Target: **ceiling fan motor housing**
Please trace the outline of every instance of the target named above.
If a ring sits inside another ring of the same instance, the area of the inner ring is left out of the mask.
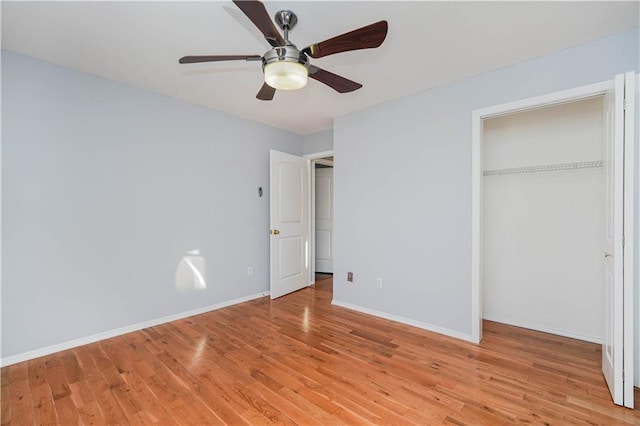
[[[309,60],[307,56],[293,45],[290,44],[282,47],[275,47],[265,53],[262,58],[263,70],[265,66],[271,63],[281,61],[298,63],[304,66],[308,69],[309,67]]]

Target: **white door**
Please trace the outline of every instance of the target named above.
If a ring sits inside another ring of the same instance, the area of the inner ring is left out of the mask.
[[[308,160],[289,154],[271,150],[270,155],[270,255],[270,292],[271,300],[300,289],[308,285],[309,251],[309,183]]]
[[[317,168],[315,172],[315,240],[316,244],[315,251],[315,268],[316,272],[333,273],[332,249],[333,207],[333,168]]]
[[[604,103],[605,125],[606,132],[605,139],[605,155],[604,159],[606,182],[605,192],[606,196],[606,221],[605,244],[603,256],[605,260],[605,273],[604,280],[605,322],[604,339],[602,349],[602,370],[614,401],[617,405],[622,405],[624,400],[623,389],[623,268],[623,252],[622,247],[623,225],[623,206],[624,116],[623,100],[624,96],[624,75],[619,75],[614,78],[614,89],[605,95]]]

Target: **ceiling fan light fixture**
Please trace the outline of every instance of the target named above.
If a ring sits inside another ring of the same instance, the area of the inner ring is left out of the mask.
[[[265,82],[270,86],[278,90],[295,90],[303,88],[308,83],[308,71],[306,66],[298,62],[286,61],[277,61],[269,63],[264,66],[264,70]]]
[[[293,44],[290,43],[285,46],[275,47],[266,53],[262,58],[265,83],[271,87],[278,90],[296,90],[306,86],[308,79],[309,61],[306,55],[298,50]]]

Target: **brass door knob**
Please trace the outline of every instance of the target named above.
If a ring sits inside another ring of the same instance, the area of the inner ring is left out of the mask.
[[[270,232],[274,235],[277,235],[281,232],[277,229],[275,229]]]

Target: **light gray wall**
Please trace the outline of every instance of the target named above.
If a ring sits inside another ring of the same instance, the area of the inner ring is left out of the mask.
[[[338,302],[401,317],[458,334],[471,335],[471,118],[472,110],[610,79],[617,73],[638,69],[639,33],[636,29],[599,40],[380,105],[366,110],[334,119],[334,152],[341,165],[335,169],[334,299]],[[347,271],[354,272],[354,284],[346,281]],[[384,287],[376,288],[376,277],[383,277]]]
[[[328,151],[333,149],[333,129],[315,133],[303,136],[303,154],[310,154]]]
[[[269,148],[302,155],[301,136],[11,53],[2,51],[2,358],[149,320],[268,291]],[[183,254],[198,248],[206,261],[207,289],[179,293],[175,286],[175,271]],[[247,276],[247,266],[254,266],[254,276]],[[259,186],[265,190],[264,198],[257,197]]]

